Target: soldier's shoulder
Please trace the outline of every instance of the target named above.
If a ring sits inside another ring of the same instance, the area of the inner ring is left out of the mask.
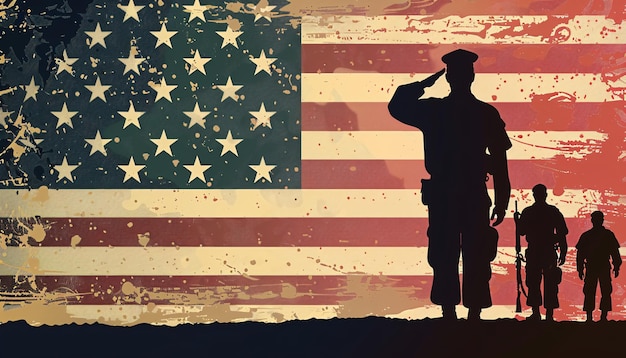
[[[613,231],[605,227],[603,227],[604,230],[607,235],[612,236],[614,237],[615,235]]]
[[[497,114],[499,113],[497,109],[491,104],[478,99],[476,99],[476,101],[478,104],[480,106],[486,111],[492,112]]]
[[[579,244],[582,243],[583,243],[588,240],[589,240],[589,238],[593,233],[593,229],[589,229],[589,230],[583,232],[580,237],[579,240]]]
[[[479,108],[481,115],[482,113],[482,118],[486,120],[490,125],[499,127],[504,126],[504,122],[501,118],[499,111],[492,105],[488,103],[481,101],[477,99],[477,108]]]

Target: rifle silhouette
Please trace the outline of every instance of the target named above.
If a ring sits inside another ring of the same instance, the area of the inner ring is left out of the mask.
[[[521,252],[521,236],[518,229],[517,224],[517,219],[519,219],[520,215],[518,211],[517,201],[515,201],[515,229],[516,240],[515,244],[516,254],[516,269],[517,285],[517,289],[516,308],[515,312],[518,313],[522,312],[521,303],[521,293],[527,298],[527,294],[523,284],[521,270],[522,262],[525,260]]]

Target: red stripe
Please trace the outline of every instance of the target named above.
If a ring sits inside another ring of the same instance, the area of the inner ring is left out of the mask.
[[[382,73],[434,73],[445,66],[440,59],[444,54],[457,49],[458,45],[443,45],[351,44],[304,44],[302,48],[302,73],[327,73],[351,71],[370,71]],[[564,45],[554,46],[550,44],[532,45],[490,45],[468,44],[462,47],[478,54],[480,59],[473,65],[476,73],[602,73],[608,70],[606,64],[612,58],[621,58],[624,51],[624,45]]]
[[[306,160],[302,162],[302,187],[310,189],[342,189],[346,188],[363,189],[421,189],[421,179],[430,177],[424,167],[424,162],[419,160]],[[538,183],[542,183],[551,189],[555,183],[554,175],[560,172],[549,163],[544,161],[529,161],[515,160],[508,163],[511,181],[513,188],[531,188]],[[492,188],[492,182],[488,181],[488,187]]]
[[[625,122],[623,110],[626,104],[622,102],[594,103],[576,103],[549,101],[545,98],[536,97],[535,101],[528,103],[498,103],[494,104],[506,124],[507,130],[512,131],[543,130],[598,130],[609,133],[614,132],[622,138],[624,129],[618,125]],[[402,124],[389,115],[386,103],[352,103],[302,103],[302,131],[394,131],[411,130],[412,127]]]
[[[128,227],[129,219],[117,218],[99,218],[95,219],[77,218],[42,219],[49,228],[45,239],[37,245],[52,247],[57,246],[70,246],[73,238],[76,234],[82,238],[77,246],[102,247],[139,247],[138,235],[150,232],[150,239],[147,246],[158,247],[170,247],[174,246],[191,247],[197,246],[270,247],[292,246],[311,247],[347,247],[364,246],[379,247],[427,246],[427,238],[428,218],[295,218],[291,219],[227,218],[218,219],[206,218],[187,219],[171,218],[156,218],[132,219],[133,227]],[[570,232],[568,240],[570,246],[574,246],[581,234],[592,226],[588,218],[566,218]],[[500,235],[499,247],[514,247],[514,225],[510,211],[505,220],[498,228]],[[620,241],[626,245],[626,236],[619,234],[626,231],[626,217],[607,216],[605,225],[614,231]],[[512,202],[509,209],[513,208]]]
[[[139,246],[138,235],[149,233],[150,240],[147,245],[162,247],[183,246],[187,247],[202,246],[272,247],[289,246],[402,246],[425,245],[425,226],[428,222],[424,219],[388,218],[383,219],[353,218],[336,219],[330,218],[277,218],[273,219],[257,218],[184,218],[154,218],[134,219],[112,218],[57,218],[42,220],[49,228],[41,246],[70,246],[73,237],[77,235],[81,238],[79,246]]]
[[[341,5],[331,6],[327,5],[319,6],[303,6],[302,8],[295,6],[291,8],[294,14],[300,9],[302,14],[325,15],[367,15],[371,16],[382,15],[434,15],[438,17],[453,16],[486,15],[511,15],[515,16],[528,15],[568,15],[572,16],[581,14],[598,15],[603,13],[619,22],[624,16],[624,5],[618,1],[611,2],[611,7],[605,9],[602,4],[590,8],[586,1],[547,1],[527,0],[509,1],[477,0],[434,1],[426,0],[403,2],[399,1],[384,2],[374,7],[368,3],[356,4],[349,6]]]

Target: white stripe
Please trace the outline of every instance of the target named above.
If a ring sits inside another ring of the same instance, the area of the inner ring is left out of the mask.
[[[487,15],[457,16],[450,16],[443,18],[436,18],[432,16],[421,16],[392,15],[371,17],[361,16],[304,16],[302,22],[302,44],[558,44],[623,44],[626,33],[626,27],[612,19],[602,16],[588,16],[584,15],[572,16],[525,16],[505,15],[491,16]]]
[[[382,218],[386,217],[409,218],[427,218],[427,208],[422,204],[419,190],[407,189],[329,189],[227,190],[178,190],[174,189],[106,190],[74,189],[49,190],[48,199],[42,202],[37,197],[37,191],[0,189],[0,217],[30,217],[39,216],[48,218],[83,217],[122,217],[129,218],[186,217],[203,217],[226,218],[230,217],[291,218]],[[558,207],[566,218],[575,218],[597,209],[600,204],[614,206],[617,210],[626,203],[626,195],[606,194],[600,191],[571,189],[556,197],[549,189],[548,202]],[[533,204],[531,189],[514,189],[511,193],[511,203],[516,199],[521,208]]]
[[[345,318],[361,318],[370,315],[376,315],[390,318],[414,320],[441,317],[441,307],[433,305],[424,305],[416,299],[414,304],[410,305],[408,296],[402,307],[394,307],[393,303],[386,305],[384,312],[400,312],[386,314],[375,311],[377,307],[372,307],[372,311],[368,312],[366,307],[361,307],[358,314],[348,309],[350,302],[340,305],[188,305],[157,305],[153,307],[145,305],[89,305],[33,304],[5,306],[5,310],[0,310],[0,323],[23,320],[32,325],[55,325],[77,323],[95,323],[130,326],[144,323],[171,326],[193,323],[238,322],[255,321],[269,323],[277,323],[294,320]],[[515,305],[495,305],[482,311],[481,318],[487,320],[521,317],[526,317],[531,314],[527,308],[520,314],[514,313]],[[459,318],[467,318],[467,309],[460,305],[456,309]],[[581,316],[573,319],[584,320]]]
[[[335,276],[358,275],[421,276],[432,276],[433,272],[427,261],[427,247],[145,247],[9,247],[2,251],[2,260],[0,264],[0,275],[8,276],[19,275],[54,276],[242,276]],[[491,266],[495,274],[510,275],[514,274],[515,252],[513,247],[501,247]],[[566,273],[575,271],[574,259],[563,268]],[[625,248],[620,253],[626,254]],[[574,255],[573,249],[569,254]]]
[[[369,275],[432,275],[432,270],[426,261],[426,248],[410,247],[152,247],[139,247],[8,247],[4,252],[0,266],[0,275],[14,275],[33,274],[37,276],[96,276],[100,275],[149,276],[218,276],[321,276],[344,276],[348,274]]]
[[[180,324],[195,323],[236,322],[256,321],[270,323],[277,323],[292,320],[325,319],[336,318],[340,306],[331,305],[224,305],[158,305],[151,309],[144,305],[102,306],[80,305],[67,305],[67,313],[75,318],[90,320],[107,321],[116,321],[126,325],[144,323],[173,326]]]
[[[609,85],[602,80],[602,75],[590,73],[536,73],[477,73],[471,90],[477,98],[485,102],[531,102],[533,96],[538,95],[556,93],[569,94],[561,96],[569,101],[584,102],[603,102],[620,100],[621,97],[613,94]],[[355,73],[302,73],[302,102],[389,102],[398,86],[427,78],[431,74],[373,73],[353,72]],[[440,98],[449,95],[449,85],[444,79],[440,79],[431,87],[427,88],[423,98],[433,97]]]
[[[422,131],[414,130],[406,131],[358,131],[354,132],[338,131],[302,131],[302,160],[423,160],[424,156]],[[512,148],[506,152],[509,160],[541,160],[552,159],[558,156],[580,159],[589,154],[601,152],[603,142],[608,139],[608,135],[603,133],[590,131],[509,131],[508,134],[513,144]]]

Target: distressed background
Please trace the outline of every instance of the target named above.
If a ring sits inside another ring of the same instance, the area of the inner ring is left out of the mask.
[[[521,318],[514,313],[515,294],[513,200],[519,201],[520,210],[531,203],[530,187],[541,181],[550,189],[548,201],[558,206],[568,219],[570,247],[590,225],[588,213],[599,208],[607,214],[606,223],[623,243],[626,218],[624,204],[624,62],[624,5],[618,1],[376,1],[293,1],[249,3],[205,1],[4,1],[0,21],[2,131],[0,272],[1,322],[24,320],[31,324],[98,323],[118,325],[259,321],[278,322],[295,319],[378,316],[415,319],[440,316],[438,308],[430,305],[429,294],[432,271],[425,260],[427,213],[419,198],[419,179],[426,176],[419,132],[394,121],[385,108],[397,85],[420,79],[442,68],[441,55],[460,47],[479,53],[474,93],[500,110],[514,145],[508,155],[513,194],[508,218],[500,227],[500,252],[493,265],[492,291],[495,305],[483,313],[485,318]],[[572,250],[560,289],[561,308],[554,314],[557,320],[582,320],[582,284],[577,278]],[[624,282],[622,276],[614,281],[614,319],[624,319]],[[442,81],[426,95],[444,96],[448,89]]]

